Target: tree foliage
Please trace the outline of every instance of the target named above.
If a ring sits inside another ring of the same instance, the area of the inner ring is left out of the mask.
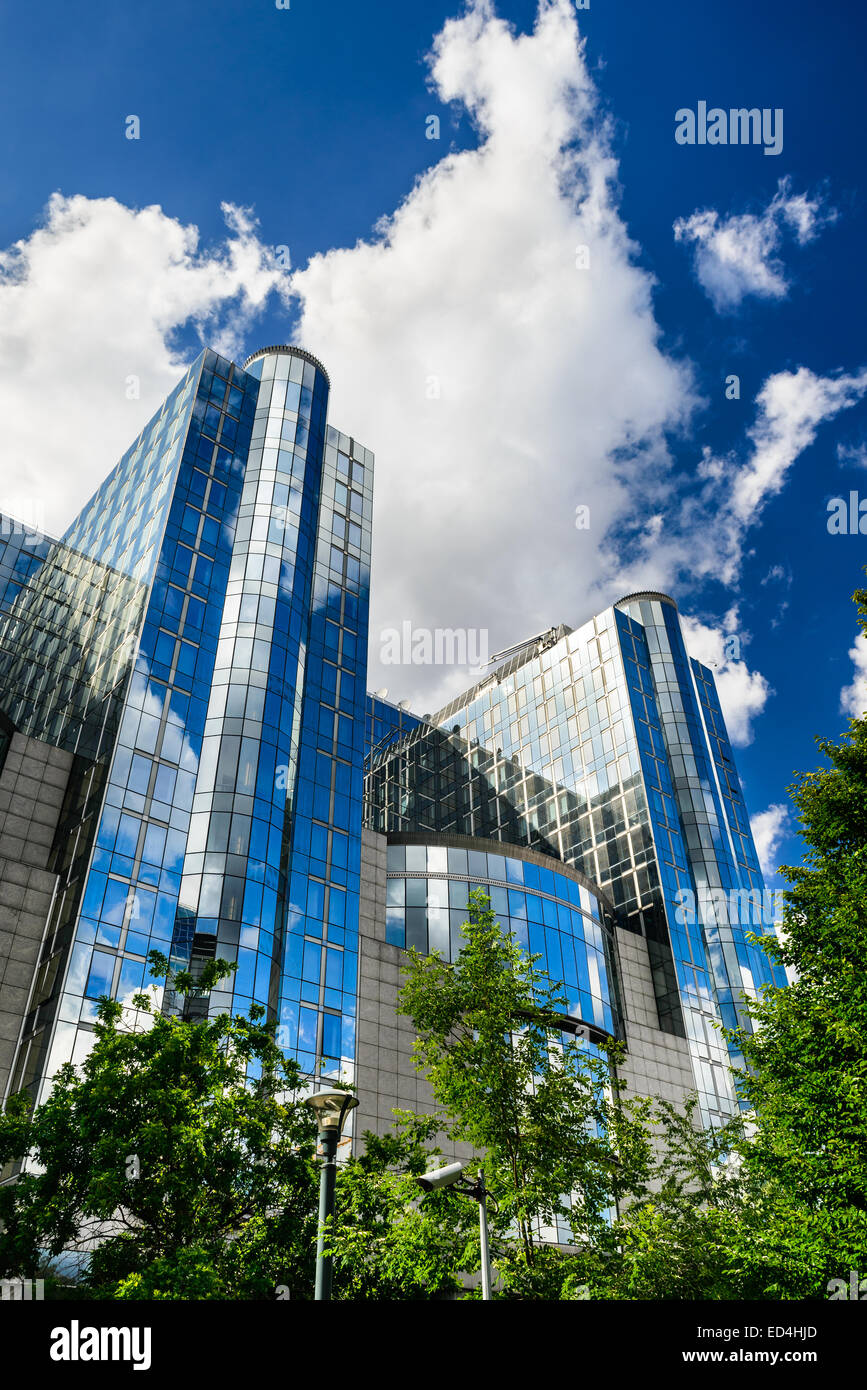
[[[604,1243],[609,1239],[611,1206],[645,1179],[651,1166],[644,1105],[620,1098],[605,1054],[568,1030],[566,1000],[515,939],[501,930],[484,892],[471,892],[463,946],[456,963],[411,952],[398,1009],[411,1018],[417,1033],[416,1059],[428,1078],[452,1141],[470,1145],[479,1158],[494,1205],[490,1225],[501,1284],[519,1296],[556,1296],[569,1270],[561,1254],[543,1239],[543,1230],[559,1221],[568,1224],[575,1242]]]
[[[782,1266],[777,1277],[780,1291],[820,1294],[830,1278],[867,1267],[867,716],[853,719],[840,741],[817,740],[828,765],[799,777],[791,790],[806,850],[803,865],[780,870],[789,885],[779,941],[761,937],[761,946],[795,973],[788,988],[768,990],[751,1010],[755,1031],[735,1035],[749,1069],[739,1076],[740,1094],[755,1116],[756,1128],[750,1142],[742,1148],[747,1173],[766,1195],[774,1193],[779,1211],[777,1240]],[[856,592],[862,629],[867,630],[867,590]]]
[[[255,1005],[248,1018],[225,1015],[197,1022],[152,1013],[148,994],[134,1000],[145,1027],[130,1032],[121,1005],[104,997],[99,1003],[94,1046],[80,1069],[67,1064],[56,1076],[51,1095],[34,1113],[24,1095],[12,1098],[0,1120],[0,1165],[30,1157],[16,1181],[0,1189],[0,1276],[37,1278],[49,1258],[77,1252],[86,1258],[76,1294],[105,1299],[311,1299],[313,1294],[319,1184],[315,1120],[304,1102],[298,1065],[284,1057]],[[343,1160],[337,1175],[336,1213],[327,1235],[334,1258],[334,1298],[346,1300],[404,1300],[445,1296],[460,1289],[460,1270],[478,1263],[478,1229],[466,1204],[447,1192],[423,1204],[415,1178],[435,1155],[436,1120],[406,1114],[391,1134],[366,1134],[363,1154]],[[169,977],[177,995],[204,994],[234,967],[216,960],[195,980],[185,971]],[[168,960],[153,952],[151,975],[169,978]]]
[[[428,1169],[440,1151],[433,1143],[439,1126],[438,1118],[399,1111],[394,1129],[384,1135],[365,1132],[363,1153],[350,1159],[338,1170],[336,1212],[327,1243],[334,1257],[334,1296],[339,1299],[404,1301],[456,1296],[462,1289],[460,1271],[479,1267],[478,1219],[474,1205],[447,1189],[423,1198],[416,1179]]]
[[[684,1109],[627,1097],[615,1074],[620,1048],[595,1046],[565,1027],[566,1001],[515,939],[502,931],[483,892],[472,892],[462,951],[454,963],[410,953],[399,1008],[416,1026],[416,1062],[429,1078],[439,1111],[430,1117],[398,1112],[393,1133],[364,1136],[364,1151],[340,1165],[336,1217],[327,1234],[337,1299],[395,1301],[461,1295],[467,1272],[479,1269],[477,1207],[454,1190],[421,1197],[416,1178],[437,1157],[440,1132],[475,1155],[491,1195],[491,1239],[500,1297],[515,1299],[767,1299],[825,1297],[829,1280],[867,1271],[867,716],[860,717],[837,742],[821,740],[826,766],[799,777],[792,791],[807,851],[802,866],[780,870],[789,884],[780,940],[756,937],[757,944],[795,972],[788,989],[767,988],[750,1007],[754,1030],[731,1033],[748,1067],[734,1075],[745,1111],[720,1130],[702,1130],[692,1098]],[[80,1068],[62,1067],[47,1101],[33,1113],[24,1097],[13,1097],[0,1117],[0,1167],[29,1157],[17,1181],[0,1188],[0,1277],[37,1277],[46,1259],[76,1248],[90,1253],[85,1282],[93,1297],[134,1298],[310,1298],[313,1288],[317,1198],[314,1120],[302,1100],[299,1068],[281,1054],[262,1010],[193,1022],[151,1013],[148,995],[134,1000],[147,1025],[130,1032],[118,1003],[100,1000],[93,1050]],[[171,981],[177,993],[204,992],[234,967],[214,961],[199,982],[182,973]],[[572,1232],[568,1248],[549,1243],[557,1223]],[[151,974],[167,977],[168,961],[154,954]],[[867,589],[855,594],[867,632]]]
[[[13,1097],[0,1119],[0,1164],[30,1156],[17,1181],[0,1189],[0,1267],[6,1274],[33,1276],[43,1252],[86,1251],[89,1255],[85,1284],[94,1296],[124,1298],[272,1298],[278,1285],[303,1298],[312,1284],[316,1209],[315,1124],[299,1096],[298,1065],[285,1059],[256,1006],[247,1018],[224,1015],[194,1023],[151,1013],[150,996],[142,993],[134,1001],[147,1026],[134,1032],[122,1025],[122,1005],[108,999],[100,1000],[93,1048],[79,1070],[68,1064],[58,1072],[49,1099],[32,1113],[25,1096]],[[218,960],[198,984],[180,974],[172,981],[178,993],[207,989],[234,967]],[[166,976],[169,962],[154,952],[151,974]]]
[[[621,1259],[607,1272],[618,1296],[792,1299],[827,1297],[829,1281],[867,1270],[867,717],[854,718],[840,740],[817,740],[827,765],[798,777],[791,790],[805,848],[803,864],[780,871],[789,884],[779,938],[754,936],[755,943],[793,972],[792,982],[785,988],[768,987],[749,1007],[754,1028],[730,1033],[747,1066],[733,1073],[745,1113],[717,1134],[689,1133],[674,1113],[662,1117],[667,1136],[656,1190],[624,1212],[619,1225]],[[862,628],[867,632],[867,589],[855,593]],[[687,1178],[673,1180],[675,1169]]]

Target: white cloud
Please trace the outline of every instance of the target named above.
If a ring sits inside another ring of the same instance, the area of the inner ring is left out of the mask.
[[[750,824],[761,868],[766,879],[772,878],[776,873],[779,866],[776,856],[788,828],[789,808],[783,804],[773,804],[765,811],[751,817]]]
[[[534,32],[517,35],[485,0],[471,1],[463,17],[447,22],[433,44],[431,82],[437,97],[469,111],[478,131],[477,148],[443,154],[369,240],[316,256],[290,279],[259,240],[250,214],[227,206],[228,236],[213,249],[157,206],[133,211],[112,200],[54,196],[39,229],[0,255],[0,402],[6,433],[0,504],[11,497],[24,520],[62,531],[187,366],[177,335],[191,324],[220,350],[243,357],[242,338],[273,292],[286,297],[290,283],[301,316],[296,339],[323,358],[333,381],[331,420],[373,448],[377,456],[371,681],[431,709],[467,685],[467,673],[446,667],[382,667],[378,634],[396,626],[488,630],[492,650],[562,620],[574,624],[628,591],[737,578],[746,534],[820,424],[867,391],[867,376],[819,378],[804,368],[768,378],[744,455],[720,460],[706,451],[693,473],[675,478],[666,437],[688,425],[697,405],[690,367],[662,352],[652,304],[653,279],[641,267],[618,210],[617,166],[569,0],[541,0]],[[814,204],[785,192],[775,215],[806,240],[820,215]],[[744,738],[762,696],[761,677],[753,671],[740,695]],[[579,504],[590,509],[590,529],[574,526]],[[141,381],[141,400],[125,398],[130,376]],[[578,247],[589,249],[589,269],[578,269]],[[733,699],[744,673],[728,672]]]
[[[754,736],[752,723],[763,712],[772,691],[765,677],[759,671],[751,671],[741,657],[742,647],[749,643],[749,634],[739,630],[738,611],[736,607],[729,610],[719,627],[712,627],[687,614],[681,614],[688,654],[713,670],[721,707],[731,742],[736,748],[751,744]]]
[[[694,246],[694,265],[697,278],[719,313],[733,311],[749,295],[773,299],[784,298],[789,286],[784,267],[778,256],[786,231],[790,231],[801,246],[816,238],[821,228],[836,217],[835,210],[823,208],[821,197],[811,201],[805,194],[792,195],[789,180],[783,178],[774,197],[761,214],[748,213],[723,217],[715,210],[699,211],[674,223],[675,239]]]
[[[837,445],[836,454],[841,467],[848,466],[853,466],[861,468],[867,468],[867,442],[854,445],[846,445],[841,443]]]
[[[217,350],[240,351],[243,333],[273,290],[285,289],[287,274],[275,266],[272,252],[260,244],[249,212],[229,205],[222,207],[229,234],[223,244],[210,251],[199,249],[197,228],[182,225],[155,206],[133,211],[114,200],[55,194],[46,207],[43,224],[0,255],[0,417],[3,421],[4,441],[0,504],[55,533],[62,532],[182,374],[189,362],[172,344],[178,329],[192,325]],[[140,399],[127,399],[127,380],[139,378]]]
[[[748,532],[823,423],[867,392],[867,374],[822,378],[805,368],[769,376],[758,398],[755,422],[739,455],[718,459],[706,450],[693,474],[673,484],[665,432],[682,427],[696,406],[690,375],[659,350],[649,277],[638,269],[616,203],[616,167],[568,0],[542,0],[534,33],[517,36],[482,2],[444,27],[434,46],[432,80],[438,96],[469,109],[481,134],[478,149],[448,154],[426,174],[373,240],[316,257],[292,279],[302,309],[298,339],[327,361],[334,381],[334,418],[373,447],[377,455],[371,658],[371,681],[433,709],[467,684],[466,672],[379,665],[379,633],[409,619],[415,627],[489,628],[493,650],[559,621],[578,622],[614,598],[643,587],[681,590],[703,580],[737,581]],[[831,214],[783,182],[766,216],[804,243]],[[736,666],[724,675],[736,706],[735,733],[742,740],[767,695],[764,677]],[[590,507],[590,529],[573,528],[577,504]],[[590,271],[575,270],[574,249],[589,246]],[[439,399],[425,399],[428,385],[440,389]]]
[[[774,564],[760,582],[763,587],[767,586],[770,583],[785,583],[787,588],[791,586],[793,576],[791,572],[779,564]]]
[[[802,366],[795,372],[778,373],[767,380],[758,397],[757,420],[749,433],[754,449],[746,464],[739,469],[734,480],[732,512],[738,522],[747,525],[755,519],[767,500],[781,491],[789,469],[799,455],[814,442],[818,426],[856,403],[867,391],[867,370],[855,375],[822,378]]]
[[[466,675],[439,668],[379,666],[379,633],[409,620],[417,627],[489,628],[492,650],[558,622],[584,619],[603,565],[601,545],[607,526],[635,508],[635,488],[668,466],[663,432],[684,422],[693,405],[690,374],[660,351],[651,301],[652,280],[634,264],[634,249],[617,209],[616,167],[569,0],[541,0],[534,32],[517,36],[487,3],[471,3],[464,17],[448,21],[434,43],[431,80],[438,98],[469,110],[479,133],[478,148],[444,154],[371,240],[316,256],[292,280],[302,311],[297,339],[325,361],[333,381],[332,418],[375,450],[377,461],[370,682],[434,707],[467,684]],[[575,529],[577,505],[590,506],[590,528]],[[576,268],[581,246],[589,247],[589,269]]]
[[[781,491],[796,460],[815,440],[819,427],[867,395],[867,368],[856,374],[820,377],[805,367],[769,376],[759,393],[755,420],[748,432],[747,449],[720,459],[706,450],[695,470],[696,486],[669,505],[664,530],[639,542],[638,554],[626,571],[630,587],[676,587],[703,579],[717,579],[729,587],[738,579],[749,531],[758,523],[768,502]]]
[[[841,712],[853,718],[862,718],[867,712],[867,635],[860,631],[848,654],[854,665],[854,678],[851,684],[841,690],[840,706]]]

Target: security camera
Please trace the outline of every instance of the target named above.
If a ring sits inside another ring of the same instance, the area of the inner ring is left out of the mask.
[[[461,1177],[467,1165],[461,1162],[456,1162],[427,1173],[416,1179],[419,1186],[426,1192],[451,1186]]]

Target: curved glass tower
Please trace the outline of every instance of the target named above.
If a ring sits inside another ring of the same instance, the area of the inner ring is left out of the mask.
[[[194,972],[217,954],[237,964],[237,972],[207,999],[184,1001],[167,991],[161,1007],[191,1014],[264,1006],[280,1026],[279,1041],[310,1070],[351,1071],[353,1059],[373,458],[368,450],[327,423],[329,380],[321,364],[301,348],[278,346],[257,351],[242,368],[206,350],[58,543],[41,537],[8,551],[0,600],[0,706],[16,732],[66,748],[75,758],[48,864],[58,879],[9,1087],[41,1096],[61,1063],[82,1060],[91,1045],[98,997],[106,993],[124,1002],[130,1027],[137,1023],[131,997],[149,983],[146,954],[156,948]]]
[[[300,732],[319,513],[323,478],[328,379],[320,365],[303,351],[274,348],[257,353],[244,366],[259,384],[234,533],[185,855],[172,957],[179,964],[230,952],[239,970],[212,1004],[228,1006],[236,997],[277,1009],[294,795],[297,787]]]
[[[479,683],[415,728],[386,735],[372,748],[367,767],[368,826],[379,833],[431,832],[473,836],[533,848],[581,872],[611,899],[618,917],[620,952],[641,972],[648,963],[652,1016],[636,996],[636,1014],[651,1031],[669,1035],[674,1056],[686,1048],[706,1123],[718,1122],[736,1108],[728,1066],[742,1061],[724,1042],[718,1027],[747,1022],[744,1004],[765,983],[786,983],[748,936],[773,929],[745,806],[711,671],[687,656],[676,604],[665,594],[631,594],[575,631],[561,627],[528,644]],[[375,723],[387,731],[386,715],[379,700]],[[640,1045],[658,1048],[650,1034]]]

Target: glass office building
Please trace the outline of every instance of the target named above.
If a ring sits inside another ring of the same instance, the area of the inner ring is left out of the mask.
[[[413,946],[454,959],[471,886],[483,886],[504,926],[541,959],[567,999],[566,1027],[584,1030],[589,1046],[613,1036],[657,1059],[640,1084],[696,1085],[709,1124],[732,1111],[729,1056],[717,1026],[744,1022],[744,1001],[774,975],[747,933],[764,930],[761,875],[711,671],[688,658],[675,604],[660,593],[633,594],[574,631],[561,625],[528,644],[436,715],[421,717],[366,690],[373,457],[366,448],[328,423],[329,379],[321,363],[300,348],[271,346],[239,365],[203,351],[60,540],[0,520],[0,773],[16,735],[70,754],[71,769],[45,869],[57,877],[29,1000],[15,1042],[10,1088],[42,1098],[58,1066],[87,1056],[100,995],[121,1000],[134,1027],[133,995],[149,984],[147,953],[155,948],[194,973],[217,955],[238,967],[206,1000],[159,994],[163,1009],[190,1016],[264,1005],[282,1046],[313,1076],[369,1072],[368,1098],[379,1119],[390,1076],[409,1086],[410,1060],[395,1064],[391,1049],[400,952]]]
[[[10,1085],[39,1097],[61,1063],[87,1055],[99,996],[108,993],[127,1004],[147,982],[146,953],[159,948],[180,968],[220,955],[237,962],[237,974],[209,998],[211,1011],[262,1003],[280,1023],[282,1044],[308,1067],[338,1068],[353,1059],[373,458],[367,449],[327,423],[329,380],[321,363],[299,348],[274,347],[255,353],[243,368],[205,350],[58,542],[5,526],[0,551],[0,702],[5,726],[73,753],[75,759],[50,862],[58,884]],[[167,994],[162,1006],[178,1010],[183,1002]]]
[[[695,1083],[707,1123],[731,1114],[734,1103],[728,1068],[731,1059],[719,1029],[747,1021],[743,1004],[765,982],[786,983],[747,935],[768,930],[757,855],[711,672],[687,656],[676,606],[666,595],[647,593],[627,597],[575,631],[559,628],[520,651],[489,676],[408,734],[372,751],[367,776],[369,826],[384,834],[430,831],[530,846],[580,871],[613,901],[620,926],[646,940],[660,1028],[688,1042]]]

